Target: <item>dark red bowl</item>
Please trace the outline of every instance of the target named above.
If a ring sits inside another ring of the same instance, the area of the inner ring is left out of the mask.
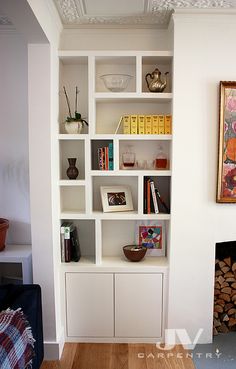
[[[146,248],[142,246],[132,245],[127,245],[123,247],[123,250],[124,254],[129,261],[136,262],[141,261],[144,257],[146,253],[147,249]]]

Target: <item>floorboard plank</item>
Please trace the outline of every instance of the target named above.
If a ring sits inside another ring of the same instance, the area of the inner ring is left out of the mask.
[[[45,361],[42,365],[40,369],[195,369],[192,359],[187,355],[188,351],[184,350],[182,346],[176,346],[171,350],[167,351],[159,349],[153,344],[132,344],[86,343],[66,343],[64,348],[62,357],[60,361]]]

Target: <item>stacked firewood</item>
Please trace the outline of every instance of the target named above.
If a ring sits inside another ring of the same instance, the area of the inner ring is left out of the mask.
[[[213,334],[216,335],[219,333],[225,333],[236,330],[236,262],[232,262],[231,257],[226,258],[222,260],[216,259],[215,272],[215,279],[214,302],[214,315]]]

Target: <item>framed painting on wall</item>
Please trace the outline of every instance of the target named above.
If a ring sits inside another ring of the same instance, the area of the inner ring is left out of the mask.
[[[220,81],[220,106],[219,139],[218,173],[217,194],[216,201],[220,203],[236,203],[236,82],[230,81]]]

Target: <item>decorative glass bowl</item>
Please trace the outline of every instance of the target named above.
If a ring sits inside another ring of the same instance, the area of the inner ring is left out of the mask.
[[[106,88],[112,92],[121,92],[125,90],[127,88],[130,81],[133,77],[134,76],[123,74],[106,74],[99,77],[103,80],[103,81]]]

